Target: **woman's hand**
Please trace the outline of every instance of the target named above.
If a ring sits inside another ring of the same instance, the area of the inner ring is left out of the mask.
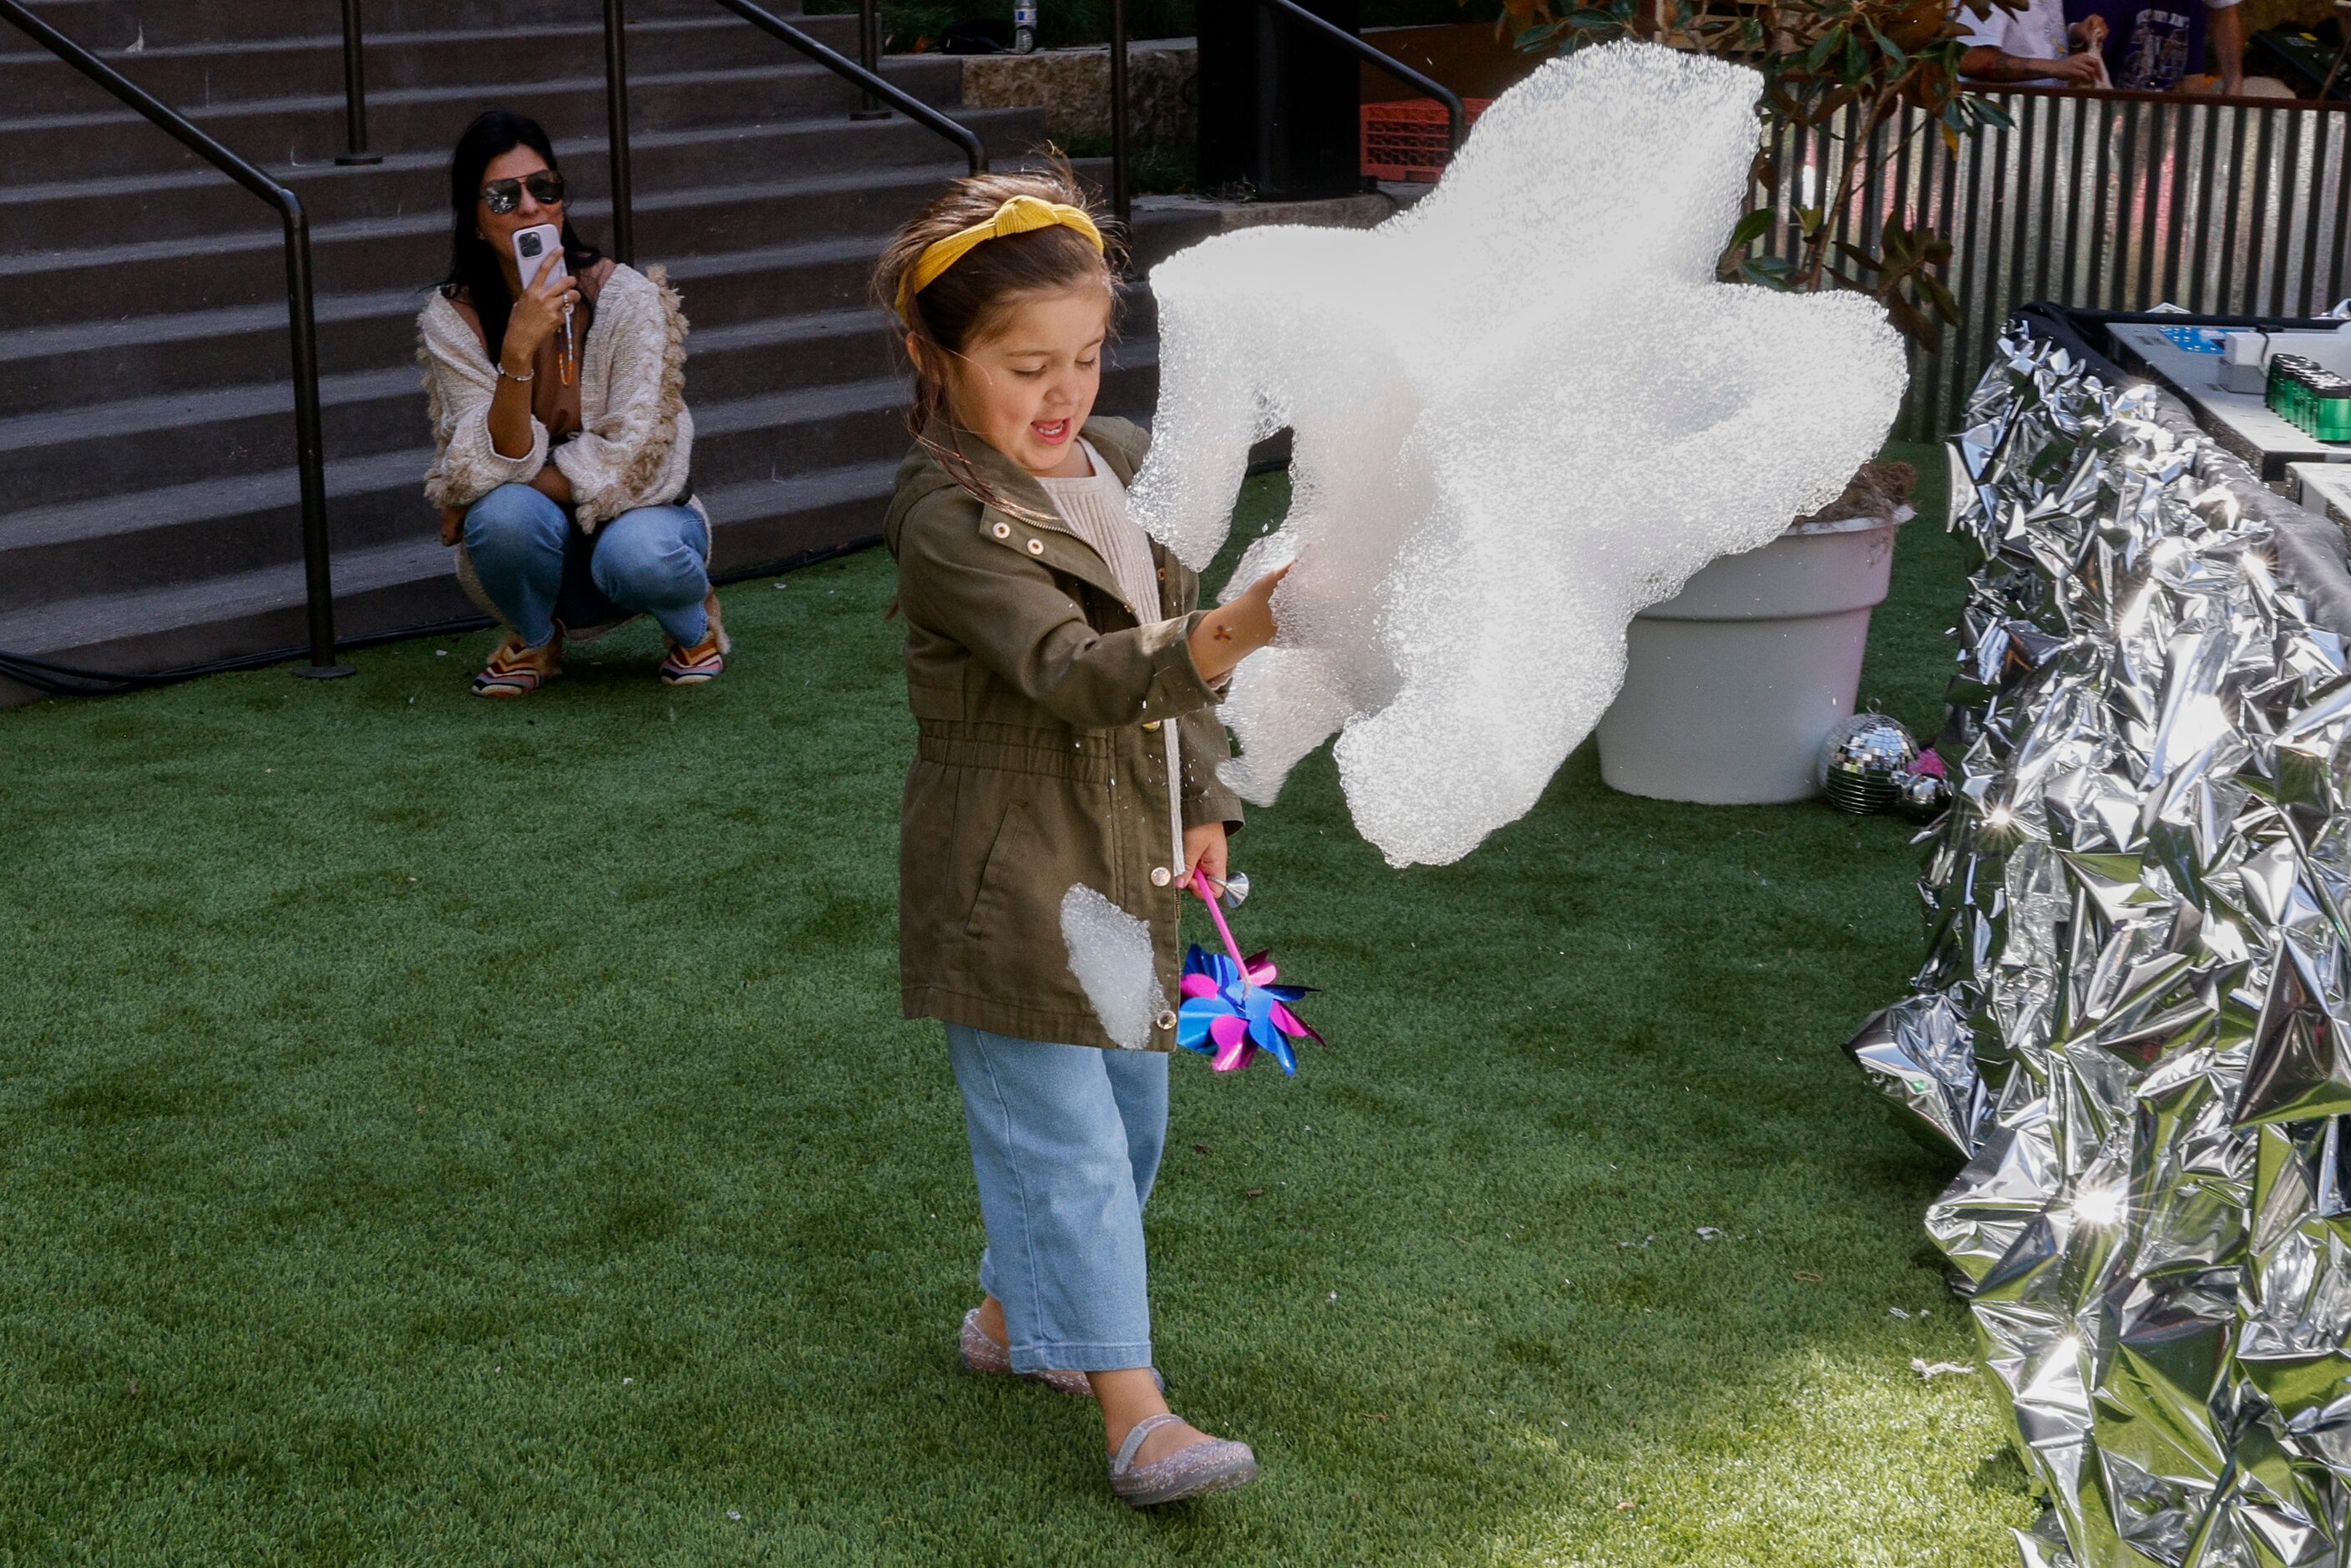
[[[1198,874],[1205,874],[1211,897],[1220,888],[1228,875],[1228,841],[1226,829],[1222,822],[1185,828],[1183,839],[1186,870],[1178,886],[1188,888],[1195,886]]]
[[[561,325],[566,308],[576,304],[580,296],[577,281],[567,273],[559,275],[550,267],[542,267],[540,276],[515,302],[502,346],[501,360],[510,376],[528,376],[539,350]]]
[[[468,509],[465,506],[443,506],[439,513],[439,529],[440,542],[445,546],[454,546],[460,543],[464,535],[464,526]]]
[[[1294,560],[1263,575],[1238,597],[1207,614],[1190,637],[1190,651],[1202,679],[1213,684],[1230,672],[1245,657],[1272,641],[1277,628],[1270,607],[1270,597],[1294,564]]]
[[[560,505],[568,507],[573,504],[575,498],[572,487],[568,478],[553,461],[551,456],[528,483],[535,489]]]

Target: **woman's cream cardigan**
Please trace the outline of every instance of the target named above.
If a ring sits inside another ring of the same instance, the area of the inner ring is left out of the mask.
[[[580,372],[581,431],[552,452],[551,460],[572,485],[574,514],[585,533],[632,508],[685,501],[709,524],[700,499],[684,495],[688,486],[695,426],[683,393],[687,320],[663,268],[645,274],[616,263],[598,294]],[[419,348],[437,454],[424,478],[425,495],[437,507],[467,507],[504,483],[529,482],[550,458],[548,431],[535,416],[531,421],[532,446],[525,456],[507,457],[495,449],[487,417],[498,379],[478,333],[436,289],[419,317]],[[495,618],[503,619],[479,586],[463,545],[458,546],[458,576],[468,596]]]
[[[632,508],[676,502],[688,482],[694,426],[683,395],[687,324],[677,296],[659,267],[649,275],[616,264],[599,293],[580,368],[580,433],[554,451],[552,460],[572,486],[575,513],[584,532]],[[498,378],[477,332],[436,289],[419,318],[420,349],[437,454],[425,477],[425,494],[435,506],[467,506],[503,483],[529,482],[549,458],[548,431],[534,417],[528,453],[510,459],[496,451],[488,432],[488,414]]]

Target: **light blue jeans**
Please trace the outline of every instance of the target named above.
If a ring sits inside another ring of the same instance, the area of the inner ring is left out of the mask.
[[[652,614],[673,642],[690,649],[707,630],[709,532],[699,514],[684,505],[635,508],[606,522],[591,536],[578,529],[569,510],[527,483],[508,483],[490,492],[469,508],[463,526],[465,547],[482,588],[530,648],[543,647],[554,635],[557,618],[578,628],[604,624],[641,612]]]
[[[950,1023],[946,1029],[952,1064],[961,1093],[987,1241],[980,1263],[980,1284],[1003,1304],[1014,1370],[1110,1371],[1152,1365],[1143,1214],[1164,1151],[1168,1118],[1168,1055],[1021,1040]]]

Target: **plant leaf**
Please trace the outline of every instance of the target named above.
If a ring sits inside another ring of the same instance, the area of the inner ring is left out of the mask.
[[[1778,220],[1779,215],[1775,208],[1764,207],[1747,212],[1734,227],[1725,249],[1736,251],[1744,250],[1765,234]]]

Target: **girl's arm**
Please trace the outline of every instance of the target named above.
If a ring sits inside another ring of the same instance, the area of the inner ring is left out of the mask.
[[[1044,564],[983,537],[969,498],[946,491],[935,501],[919,504],[906,516],[899,542],[900,603],[911,623],[961,644],[1000,679],[1074,727],[1098,729],[1169,719],[1213,706],[1218,699],[1194,659],[1194,633],[1212,612],[1205,611],[1104,635],[1096,632]]]
[[[1272,594],[1290,567],[1287,563],[1259,576],[1247,590],[1224,605],[1207,612],[1192,634],[1192,654],[1202,674],[1211,683],[1220,681],[1250,653],[1270,643],[1276,632],[1270,602]]]

